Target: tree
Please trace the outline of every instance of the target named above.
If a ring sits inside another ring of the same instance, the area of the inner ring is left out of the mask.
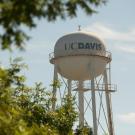
[[[13,60],[10,65],[12,65],[8,68],[1,68],[0,66],[0,134],[3,135],[57,135],[73,135],[73,132],[72,127],[77,117],[77,114],[74,107],[74,100],[70,97],[68,96],[63,99],[63,105],[58,107],[54,112],[51,107],[52,105],[52,97],[51,93],[44,88],[41,83],[37,83],[32,87],[28,87],[25,83],[25,76],[21,75],[21,69],[22,67],[26,67],[26,65],[22,63],[18,64],[18,61],[20,61],[20,58],[16,58],[18,59]],[[62,130],[65,129],[64,131]]]
[[[59,16],[62,20],[68,17],[76,17],[78,8],[79,7],[84,10],[85,14],[91,15],[97,11],[93,8],[95,8],[105,3],[108,0],[1,0],[0,3],[0,24],[1,28],[0,39],[1,48],[4,49],[11,49],[13,45],[21,49],[24,47],[24,41],[29,39],[29,36],[23,31],[22,27],[30,28],[31,29],[35,27],[36,27],[36,23],[35,18],[39,19],[44,18],[49,21],[56,21]]]
[[[75,135],[93,135],[93,133],[92,128],[90,128],[87,124],[85,125],[82,127],[83,126],[78,126],[75,132]]]

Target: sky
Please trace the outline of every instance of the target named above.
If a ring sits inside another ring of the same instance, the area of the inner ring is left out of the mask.
[[[112,100],[113,107],[114,123],[115,131],[116,135],[135,135],[135,109],[134,105],[135,101],[135,91],[134,87],[135,81],[134,76],[135,78],[135,14],[134,16],[135,10],[135,0],[109,0],[105,6],[102,6],[97,9],[99,12],[90,16],[85,15],[81,10],[78,11],[78,15],[75,19],[68,18],[64,21],[59,19],[55,22],[50,23],[45,20],[38,21],[38,25],[36,29],[30,30],[25,29],[26,32],[32,37],[30,41],[27,42],[26,51],[24,52],[18,51],[14,51],[11,53],[7,51],[0,51],[0,60],[2,64],[6,66],[8,62],[10,57],[14,58],[17,57],[23,57],[25,63],[29,65],[29,70],[24,72],[27,77],[27,84],[32,85],[36,82],[43,82],[44,86],[48,88],[53,78],[53,66],[49,62],[49,53],[53,52],[53,50],[55,43],[59,38],[65,34],[78,30],[78,25],[81,25],[81,29],[84,30],[96,33],[100,37],[104,40],[106,44],[107,50],[111,51],[112,55],[111,70],[112,83],[117,84],[117,92],[113,93]]]

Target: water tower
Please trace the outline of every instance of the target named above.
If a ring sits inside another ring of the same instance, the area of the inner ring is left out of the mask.
[[[78,31],[73,33],[67,34],[63,36],[59,39],[58,40],[55,45],[54,51],[55,52],[50,54],[50,63],[54,64],[54,81],[58,79],[59,75],[60,76],[66,80],[66,85],[68,90],[68,94],[70,95],[74,92],[77,92],[78,98],[77,103],[79,115],[79,125],[83,127],[85,122],[90,123],[87,121],[89,118],[89,113],[85,114],[89,107],[91,109],[92,121],[94,135],[99,135],[99,129],[100,125],[102,129],[110,135],[114,135],[113,118],[112,114],[111,99],[111,92],[114,92],[116,89],[115,85],[111,85],[110,76],[110,63],[112,59],[111,54],[110,52],[106,51],[106,47],[104,42],[102,40],[92,33],[82,31]],[[101,114],[101,110],[102,110],[106,124],[107,125],[105,129],[103,128],[104,124],[100,124],[103,119],[104,118],[100,118]],[[53,97],[56,97],[57,90],[54,86],[53,93]],[[56,109],[55,108],[56,103],[55,100],[52,106],[52,109]],[[105,103],[103,100],[103,94],[104,96]],[[87,95],[89,91],[90,95]],[[96,96],[99,95],[99,97]],[[86,114],[86,119],[85,117]]]

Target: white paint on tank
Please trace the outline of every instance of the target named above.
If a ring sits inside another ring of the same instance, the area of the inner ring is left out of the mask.
[[[55,57],[60,56],[72,55],[73,53],[73,55],[78,54],[91,54],[89,53],[95,54],[101,52],[99,53],[104,53],[106,49],[105,48],[105,44],[96,36],[89,33],[83,32],[77,32],[69,34],[68,34],[62,37],[57,41],[55,45],[54,52]]]
[[[106,56],[106,48],[104,42],[102,41],[96,36],[92,34],[84,32],[79,32],[81,31],[69,34],[68,34],[62,37],[56,42],[54,50],[54,63],[56,66],[58,72],[63,76],[68,79],[73,80],[86,80],[91,79],[91,75],[93,71],[94,77],[96,77],[103,73],[107,63],[108,63],[108,59]]]

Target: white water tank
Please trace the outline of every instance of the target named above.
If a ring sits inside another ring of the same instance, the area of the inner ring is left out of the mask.
[[[51,56],[50,61],[53,65],[54,63],[56,67],[58,72],[59,73],[64,77],[68,79],[75,80],[89,80],[93,77],[96,77],[102,74],[103,73],[107,63],[111,61],[111,55],[110,53],[106,51],[106,48],[104,42],[102,41],[96,36],[90,33],[86,32],[79,31],[77,32],[76,32],[65,35],[59,39],[58,40],[55,45],[54,52],[53,56],[49,55]]]

